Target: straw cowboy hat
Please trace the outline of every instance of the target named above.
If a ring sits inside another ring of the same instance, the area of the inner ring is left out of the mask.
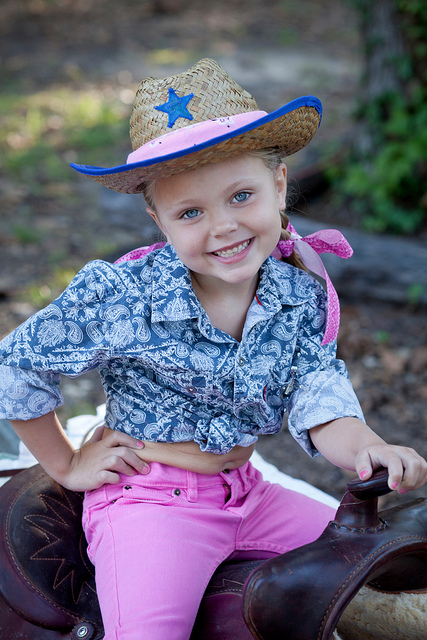
[[[280,149],[284,157],[293,154],[308,144],[314,135],[320,123],[322,110],[320,101],[312,96],[301,97],[288,103],[269,114],[260,110],[254,98],[233,80],[221,66],[211,59],[203,59],[187,71],[164,79],[145,78],[137,90],[130,121],[130,136],[133,150],[128,157],[126,163],[112,168],[103,168],[71,163],[74,169],[113,190],[125,193],[139,193],[143,184],[149,180],[173,175],[226,159],[246,151],[272,147]]]

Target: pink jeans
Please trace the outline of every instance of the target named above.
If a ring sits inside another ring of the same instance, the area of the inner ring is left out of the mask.
[[[86,494],[84,501],[83,524],[88,542],[89,557],[95,566],[97,590],[105,629],[105,640],[188,640],[202,596],[211,576],[220,563],[230,556],[255,551],[267,552],[266,557],[280,554],[316,539],[334,516],[333,509],[308,497],[263,480],[261,474],[248,462],[239,469],[214,475],[203,475],[152,462],[150,474],[132,477],[122,476],[120,484],[103,486]]]

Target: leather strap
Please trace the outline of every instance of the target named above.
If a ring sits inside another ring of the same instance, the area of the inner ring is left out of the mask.
[[[393,592],[427,588],[427,500],[422,498],[401,506],[377,513],[378,496],[388,492],[387,473],[382,471],[366,482],[356,481],[350,482],[335,518],[316,541],[265,562],[251,574],[245,586],[243,596],[243,611],[246,622],[254,637],[260,640],[276,640],[280,638],[304,640],[329,640],[343,611],[363,585],[368,584],[380,590]]]
[[[23,468],[20,468],[16,469],[6,469],[0,470],[0,477],[11,477],[19,473],[25,469]]]

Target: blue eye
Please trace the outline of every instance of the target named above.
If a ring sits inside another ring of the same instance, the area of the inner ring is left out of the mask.
[[[182,217],[188,219],[192,219],[196,217],[201,213],[199,210],[196,209],[193,209],[185,211]]]
[[[236,202],[240,203],[245,201],[250,195],[248,192],[243,191],[236,194],[233,199]]]

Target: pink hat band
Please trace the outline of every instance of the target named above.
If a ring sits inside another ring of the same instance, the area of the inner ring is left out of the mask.
[[[130,153],[127,159],[127,165],[146,161],[155,158],[181,152],[237,130],[267,115],[266,111],[252,111],[235,115],[218,118],[197,123],[183,127],[167,133],[143,145],[134,151]]]

